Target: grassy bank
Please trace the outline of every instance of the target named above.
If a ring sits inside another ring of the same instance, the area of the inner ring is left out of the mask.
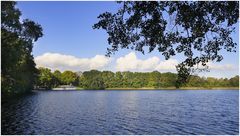
[[[209,88],[205,87],[183,87],[179,89],[184,90],[205,90],[203,89],[212,90],[239,90],[239,87],[207,87]]]
[[[204,87],[182,87],[178,89],[176,87],[172,87],[158,88],[154,88],[148,87],[150,88],[145,87],[143,88],[107,88],[104,90],[239,90],[239,87],[208,87],[210,88]],[[79,87],[75,90],[87,90],[83,88],[79,88]]]
[[[107,88],[104,90],[239,90],[239,87],[208,87],[210,88],[202,87],[182,87],[177,89],[176,87],[166,87],[164,88]]]

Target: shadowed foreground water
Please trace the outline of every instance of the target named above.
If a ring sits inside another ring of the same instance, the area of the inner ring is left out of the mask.
[[[2,109],[1,113],[2,119],[1,130],[2,134],[220,134],[239,134],[239,108],[239,103],[238,98],[239,92],[235,90],[212,90],[208,91],[204,90],[166,91],[156,91],[152,90],[140,91],[111,91],[108,90],[104,91],[42,91],[36,92],[30,95],[6,102],[2,102]]]

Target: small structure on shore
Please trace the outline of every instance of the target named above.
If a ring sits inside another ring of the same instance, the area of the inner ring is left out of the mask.
[[[52,89],[53,90],[76,90],[78,88],[72,85],[61,85],[57,87]]]

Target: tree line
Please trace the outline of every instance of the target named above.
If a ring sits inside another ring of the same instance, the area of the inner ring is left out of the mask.
[[[38,88],[50,89],[54,87],[58,87],[60,85],[72,85],[77,86],[84,89],[94,89],[92,90],[111,88],[159,88],[176,87],[177,74],[168,72],[166,73],[161,73],[157,71],[149,72],[128,72],[130,71],[120,72],[102,71],[94,70],[82,72],[77,72],[67,71],[61,72],[58,70],[51,72],[51,70],[47,68],[39,68],[39,74],[36,86]],[[187,83],[182,86],[185,87],[203,87],[207,88],[216,87],[239,87],[239,76],[236,76],[229,79],[227,78],[200,77],[195,75],[191,75]]]
[[[239,17],[239,2],[123,2],[123,7],[119,9],[118,13],[112,13],[108,12],[104,13],[99,16],[99,22],[92,27],[95,29],[102,29],[106,30],[109,36],[108,43],[112,46],[107,49],[107,56],[121,48],[130,48],[144,53],[143,47],[148,46],[150,52],[156,48],[168,59],[178,53],[182,53],[187,57],[186,60],[179,64],[177,68],[178,74],[170,73],[160,73],[156,71],[147,73],[131,72],[118,72],[114,73],[110,71],[104,71],[102,72],[94,70],[84,72],[81,74],[70,71],[65,71],[62,73],[58,71],[51,72],[51,70],[44,68],[36,68],[32,53],[32,49],[34,44],[39,38],[43,36],[43,30],[40,25],[28,19],[20,19],[21,15],[21,11],[16,6],[16,2],[12,1],[1,1],[1,95],[17,94],[29,92],[35,87],[51,88],[56,87],[62,84],[70,84],[87,89],[122,88],[131,88],[152,87],[157,88],[175,86],[188,86],[215,87],[219,86],[223,87],[234,86],[238,86],[239,82],[238,80],[239,76],[236,76],[230,79],[203,78],[196,76],[192,76],[188,77],[191,68],[197,64],[205,66],[207,62],[211,60],[221,61],[224,57],[218,53],[224,49],[231,52],[235,50],[237,44],[233,42],[232,38],[230,34],[234,29]],[[171,23],[163,18],[163,11],[171,15],[176,14],[174,29],[171,33],[165,32],[167,23]],[[212,39],[206,39],[209,32],[213,32],[217,36]],[[193,56],[194,49],[203,53],[201,56]],[[127,13],[132,16],[122,16]],[[185,29],[178,29],[177,25]],[[177,48],[173,49],[173,45],[177,45]],[[227,22],[227,26],[222,24]],[[188,80],[187,84],[184,80]],[[132,48],[130,45],[134,45]]]

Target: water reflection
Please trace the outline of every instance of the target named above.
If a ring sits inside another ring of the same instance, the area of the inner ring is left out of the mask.
[[[2,102],[2,134],[90,134],[175,134],[238,134],[239,118],[239,112],[238,91],[231,90],[223,91],[151,91],[109,91],[58,91],[38,92],[34,94],[5,102]]]

